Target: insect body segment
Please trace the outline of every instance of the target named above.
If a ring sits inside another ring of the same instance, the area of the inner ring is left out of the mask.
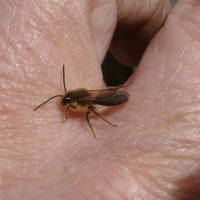
[[[92,126],[89,119],[89,113],[93,113],[110,125],[115,126],[107,120],[99,113],[98,113],[93,105],[112,106],[119,105],[124,103],[128,101],[129,97],[129,95],[127,92],[118,90],[123,87],[125,86],[113,87],[101,90],[97,90],[77,89],[71,91],[67,91],[66,89],[65,82],[65,73],[64,64],[63,66],[63,84],[65,92],[65,94],[63,95],[56,95],[48,99],[41,104],[34,108],[34,112],[36,110],[45,104],[49,101],[55,98],[60,97],[61,99],[61,104],[66,107],[66,117],[67,119],[67,115],[70,108],[77,110],[85,110],[86,112],[86,122],[87,120],[89,126],[92,131],[94,136],[95,136],[95,134]]]
[[[112,90],[106,90],[108,91],[104,91],[97,93],[97,94],[93,101],[94,104],[96,104],[104,106],[113,106],[122,104],[126,102],[127,101],[128,101],[129,94],[128,93],[124,91]]]
[[[92,100],[88,99],[88,96],[90,96],[90,94],[88,90],[84,89],[75,89],[77,90],[70,91],[66,93],[63,97],[61,102],[64,107],[67,104],[77,102],[79,104],[84,106],[85,105],[89,104],[89,100],[90,101]]]

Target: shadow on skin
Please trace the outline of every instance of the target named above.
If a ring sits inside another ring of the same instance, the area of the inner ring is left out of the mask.
[[[178,187],[174,193],[174,198],[175,196],[177,200],[199,200],[200,198],[200,170],[199,168],[196,172],[188,176],[178,180],[177,182],[176,180],[176,186]]]

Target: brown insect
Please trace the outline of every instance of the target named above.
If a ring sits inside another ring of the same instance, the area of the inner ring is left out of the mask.
[[[94,137],[96,137],[92,126],[89,119],[89,113],[93,113],[102,119],[110,125],[112,126],[116,126],[103,117],[100,113],[97,112],[94,105],[109,106],[114,106],[118,105],[123,104],[128,101],[129,97],[129,95],[127,92],[118,90],[121,88],[126,87],[125,85],[120,86],[116,87],[110,87],[105,89],[99,90],[92,90],[82,89],[82,88],[69,91],[66,90],[65,81],[65,67],[63,64],[63,83],[64,89],[65,91],[63,95],[56,95],[51,97],[36,107],[33,111],[35,111],[49,101],[57,97],[61,97],[61,104],[66,107],[66,120],[68,114],[69,108],[74,110],[78,110],[78,111],[82,110],[86,111],[86,119],[89,126],[93,133]]]

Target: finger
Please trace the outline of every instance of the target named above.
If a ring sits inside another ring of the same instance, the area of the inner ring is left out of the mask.
[[[112,42],[111,46],[111,50],[115,57],[123,63],[129,65],[135,66],[139,61],[145,49],[152,38],[159,30],[163,24],[171,9],[171,6],[168,0],[150,0],[144,1],[136,0],[138,1],[132,0],[118,0],[118,18],[117,25]]]

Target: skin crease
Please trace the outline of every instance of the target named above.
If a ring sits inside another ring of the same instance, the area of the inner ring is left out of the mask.
[[[147,1],[133,0],[109,1],[105,0],[91,1],[49,1],[3,0],[0,4],[0,28],[1,32],[0,43],[1,52],[0,61],[0,128],[0,200],[68,199],[72,200],[87,199],[126,199],[171,200],[199,199],[200,194],[199,187],[200,179],[199,175],[200,133],[199,124],[200,62],[199,57],[200,53],[199,22],[200,4],[198,0],[180,0],[171,12],[168,1],[151,0]],[[161,30],[155,36],[147,48],[133,77],[134,81],[127,89],[131,97],[129,103],[121,107],[106,110],[103,114],[108,120],[119,125],[118,127],[110,127],[100,119],[95,117],[91,119],[97,138],[94,138],[85,120],[85,115],[69,113],[69,118],[66,123],[60,124],[64,117],[64,110],[60,105],[59,99],[53,101],[36,112],[32,111],[34,107],[51,96],[63,93],[62,78],[62,64],[66,65],[66,81],[67,89],[73,89],[81,87],[89,89],[104,89],[100,66],[110,43],[117,23],[117,27],[111,46],[113,53],[124,63],[133,64],[137,63],[141,55],[137,50],[142,52],[151,38],[160,28],[170,11],[170,14]],[[131,42],[126,42],[127,37]]]

